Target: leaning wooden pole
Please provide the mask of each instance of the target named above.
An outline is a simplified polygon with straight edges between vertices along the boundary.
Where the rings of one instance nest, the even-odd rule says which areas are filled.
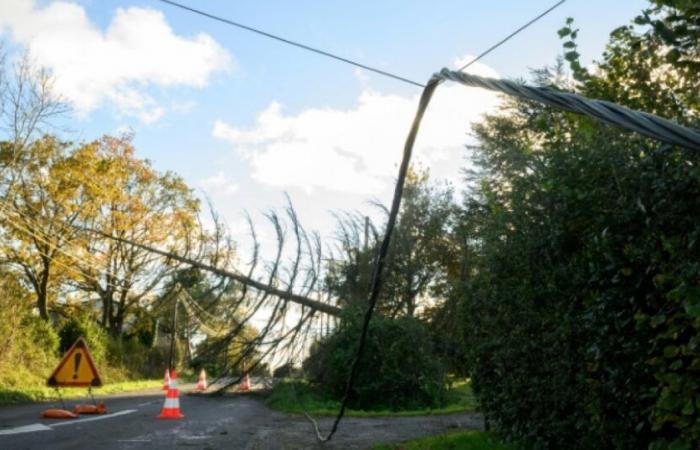
[[[334,316],[340,316],[342,309],[329,304],[287,291],[281,290],[265,284],[241,274],[227,270],[208,264],[200,262],[184,256],[179,255],[128,239],[114,236],[94,229],[86,229],[86,230],[112,240],[137,247],[142,249],[189,265],[214,273],[220,276],[227,277],[248,286],[276,297],[296,303],[320,312]]]

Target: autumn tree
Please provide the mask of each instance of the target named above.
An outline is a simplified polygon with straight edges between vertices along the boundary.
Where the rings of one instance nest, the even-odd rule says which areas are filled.
[[[16,168],[15,181],[10,192],[7,192],[0,217],[3,233],[3,261],[19,269],[26,283],[34,292],[37,307],[41,317],[48,320],[49,304],[54,300],[63,280],[67,277],[76,277],[79,270],[74,268],[75,260],[71,253],[71,246],[81,235],[81,231],[74,226],[90,218],[97,210],[94,199],[99,189],[92,181],[95,176],[95,167],[91,160],[85,157],[86,152],[90,152],[92,145],[88,144],[72,149],[70,144],[48,136],[31,143],[25,150],[27,157],[25,163]],[[6,146],[15,144],[4,142]]]
[[[137,307],[145,307],[153,298],[153,293],[178,266],[148,251],[104,237],[113,236],[167,249],[178,254],[187,253],[187,246],[195,243],[187,240],[196,234],[197,228],[196,217],[199,207],[198,201],[181,178],[173,173],[157,173],[149,163],[134,156],[134,148],[128,138],[104,137],[92,147],[93,154],[85,157],[93,160],[99,172],[91,184],[100,190],[95,199],[97,204],[94,214],[82,221],[84,236],[75,252],[83,257],[77,264],[82,275],[75,284],[85,292],[95,294],[101,303],[101,322],[115,337],[121,333],[128,315]]]

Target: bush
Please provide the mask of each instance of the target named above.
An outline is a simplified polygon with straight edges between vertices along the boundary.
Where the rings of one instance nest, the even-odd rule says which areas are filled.
[[[56,333],[49,323],[34,315],[32,311],[30,297],[26,291],[10,274],[3,273],[0,280],[0,386],[6,389],[11,389],[28,384],[43,384],[56,363],[59,339]]]
[[[446,395],[446,373],[443,364],[435,357],[434,346],[426,326],[417,319],[407,317],[393,320],[376,314],[371,323],[359,372],[350,401],[350,407],[358,409],[370,409],[381,408],[396,409],[436,407],[444,402]],[[339,400],[344,393],[351,363],[354,357],[361,328],[359,321],[355,318],[341,321],[341,326],[332,334],[317,345],[304,366],[311,377]]]
[[[660,149],[616,132],[584,124],[572,129],[555,131],[568,140],[537,151],[536,169],[509,175],[507,191],[497,178],[482,193],[481,205],[469,208],[474,226],[467,237],[477,243],[471,265],[473,271],[464,289],[464,329],[475,391],[486,415],[508,436],[539,448],[645,448],[654,441],[662,448],[699,448],[700,442],[700,263],[700,154],[680,149]],[[484,136],[487,151],[506,152],[501,135]],[[556,123],[545,110],[528,122]]]
[[[96,365],[100,366],[104,363],[106,363],[108,336],[104,329],[87,313],[74,313],[63,322],[58,334],[60,338],[60,352],[63,353],[67,351],[79,337],[84,337]]]

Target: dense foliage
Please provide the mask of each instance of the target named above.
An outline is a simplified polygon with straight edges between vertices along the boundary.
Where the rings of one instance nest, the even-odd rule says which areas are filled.
[[[446,390],[445,369],[435,354],[433,342],[425,325],[415,318],[407,317],[392,319],[380,315],[374,317],[371,323],[358,378],[348,406],[358,409],[386,409],[438,407],[445,398]],[[337,398],[342,398],[345,391],[349,367],[355,355],[357,340],[361,327],[356,315],[343,321],[336,331],[318,343],[312,355],[306,362],[306,371],[310,377]]]
[[[461,291],[464,337],[476,392],[487,417],[512,439],[541,448],[696,448],[700,443],[700,336],[700,242],[700,155],[686,149],[669,147],[574,116],[526,102],[507,101],[502,112],[474,128],[481,145],[477,157],[484,174],[480,185],[465,202],[460,230],[468,272],[456,284]],[[697,65],[687,64],[686,58],[697,58],[697,40],[684,47],[680,56],[660,42],[669,42],[658,23],[689,24],[681,30],[697,29],[697,8],[651,10],[636,23],[658,25],[639,31],[629,26],[616,30],[595,74],[583,69],[574,47],[577,32],[569,21],[559,34],[567,39],[565,56],[578,81],[573,85],[563,84],[561,71],[537,73],[536,82],[553,87],[575,89],[589,96],[615,101],[698,126]]]

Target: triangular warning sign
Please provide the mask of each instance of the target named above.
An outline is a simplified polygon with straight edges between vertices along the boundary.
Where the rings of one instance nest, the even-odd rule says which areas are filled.
[[[48,386],[65,387],[86,387],[93,386],[95,387],[103,385],[101,379],[96,369],[86,342],[81,336],[68,350],[57,367],[47,381]]]

